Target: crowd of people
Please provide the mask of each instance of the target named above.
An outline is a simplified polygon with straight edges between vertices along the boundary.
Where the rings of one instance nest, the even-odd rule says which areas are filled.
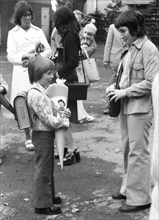
[[[55,105],[47,95],[46,91],[50,84],[55,83],[56,79],[64,79],[68,82],[75,83],[79,81],[75,70],[78,65],[79,59],[86,59],[86,51],[90,57],[94,54],[97,46],[94,38],[97,30],[94,19],[85,19],[83,13],[78,10],[73,11],[67,7],[61,7],[55,14],[50,46],[42,30],[31,23],[33,16],[33,11],[26,1],[19,1],[15,6],[13,18],[15,27],[9,31],[7,43],[7,57],[9,62],[13,64],[13,68],[11,88],[11,104],[19,92],[24,91],[28,91],[27,99],[29,110],[33,123],[31,129],[25,129],[25,145],[27,150],[34,150],[35,154],[35,191],[34,195],[35,199],[34,205],[35,209],[35,213],[51,215],[58,214],[62,212],[61,208],[55,205],[61,204],[62,198],[55,196],[54,175],[54,145],[56,145],[55,136],[55,130],[61,127],[65,127],[65,136],[66,144],[64,152],[64,165],[71,165],[75,162],[81,162],[79,149],[74,145],[73,136],[71,129],[71,106],[68,99],[68,109],[63,111],[64,117],[58,117],[55,113]],[[106,89],[106,107],[103,114],[109,114],[109,103],[114,100],[116,101],[120,100],[121,105],[119,119],[120,123],[121,139],[123,150],[124,174],[120,190],[112,194],[112,198],[125,201],[118,211],[125,213],[134,212],[146,209],[151,206],[150,219],[159,219],[159,200],[158,191],[159,179],[158,166],[159,162],[158,155],[158,149],[159,145],[158,136],[158,106],[159,92],[158,88],[159,76],[159,52],[156,46],[147,38],[144,23],[144,17],[139,11],[133,10],[124,10],[116,19],[114,24],[110,25],[106,40],[103,58],[103,64],[109,76],[109,85]],[[82,100],[77,100],[78,123],[95,121],[94,117],[88,114],[84,108]],[[149,133],[153,118],[154,114],[154,142],[152,152],[152,163],[149,145]],[[8,86],[1,76],[0,93],[4,95],[8,90]],[[151,178],[154,177],[154,186],[152,196],[151,195]],[[43,46],[41,51],[37,53],[37,46],[40,42]],[[116,83],[118,80],[120,89],[116,89]]]

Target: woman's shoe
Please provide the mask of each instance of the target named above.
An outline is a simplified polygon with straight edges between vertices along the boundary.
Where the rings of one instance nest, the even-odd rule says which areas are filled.
[[[73,153],[74,153],[74,155],[76,162],[80,162],[81,160],[80,156],[80,152],[77,152],[77,148],[76,148]]]
[[[80,152],[77,152],[77,148],[71,153],[67,153],[65,159],[64,157],[63,165],[71,165],[75,163],[73,162],[80,162],[81,160],[80,156]]]
[[[27,150],[30,151],[34,151],[34,145],[32,144],[32,140],[27,140],[26,142],[25,140],[25,145]]]
[[[92,122],[96,119],[94,117],[89,115],[88,117],[87,115],[85,122]]]
[[[71,153],[68,152],[65,157],[63,163],[64,166],[71,165],[74,163],[74,155],[75,154]]]

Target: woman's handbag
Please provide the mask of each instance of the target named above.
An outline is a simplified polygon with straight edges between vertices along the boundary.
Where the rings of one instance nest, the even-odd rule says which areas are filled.
[[[89,58],[87,51],[85,49],[84,53],[85,52],[87,58],[83,60],[83,65],[86,77],[88,78],[89,82],[95,82],[100,80],[99,72],[97,66],[95,58]]]
[[[113,100],[109,102],[109,116],[114,117],[118,117],[120,113],[121,105],[121,99],[120,99],[116,101],[113,99]],[[117,76],[115,87],[115,89],[120,89],[119,84],[123,70],[123,67],[122,64],[119,70],[119,72]]]
[[[76,71],[77,76],[78,80],[78,82],[72,82],[74,83],[68,82],[66,82],[67,87],[68,85],[69,91],[68,96],[68,100],[72,101],[73,100],[86,100],[87,98],[87,91],[89,84],[87,79],[86,78],[86,77],[83,65],[83,61],[81,59],[81,65],[80,70],[81,68],[80,72],[79,69],[77,72],[77,68],[79,68],[79,66],[77,67],[75,71]],[[80,78],[79,76],[80,74]]]
[[[68,86],[69,90],[68,95],[68,99],[69,101],[80,100],[86,100],[87,98],[87,91],[89,84],[86,79],[85,71],[84,70],[83,63],[82,59],[78,62],[81,62],[81,67],[83,74],[84,80],[82,82],[78,79],[78,82],[69,82],[67,79],[65,85]],[[63,52],[63,60],[65,64],[65,49]],[[74,71],[74,75],[75,73],[77,77],[78,78],[76,68]]]

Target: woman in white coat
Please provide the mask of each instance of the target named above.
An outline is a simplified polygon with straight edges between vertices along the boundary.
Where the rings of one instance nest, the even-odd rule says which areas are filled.
[[[15,25],[16,25],[13,29],[9,31],[8,35],[7,44],[7,57],[9,62],[13,64],[13,70],[11,88],[11,103],[13,104],[14,99],[19,92],[23,91],[27,91],[32,87],[29,81],[27,64],[28,65],[30,59],[34,56],[36,52],[36,47],[40,42],[43,46],[43,52],[41,52],[41,56],[49,57],[51,54],[51,49],[43,32],[41,29],[31,24],[31,20],[33,19],[33,12],[31,8],[26,1],[19,1],[15,6],[14,10],[13,19]],[[25,145],[28,150],[33,150],[34,148],[31,139],[30,130],[26,129],[25,132],[26,136],[26,140]]]

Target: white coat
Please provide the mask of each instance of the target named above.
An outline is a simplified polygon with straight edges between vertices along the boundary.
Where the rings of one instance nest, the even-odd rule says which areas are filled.
[[[32,87],[29,81],[28,71],[28,68],[24,68],[22,65],[22,56],[26,53],[31,52],[29,51],[34,51],[37,44],[38,43],[42,43],[44,46],[45,50],[41,54],[42,56],[49,57],[51,54],[51,49],[43,32],[42,29],[39,28],[31,24],[31,27],[27,30],[25,30],[18,25],[17,25],[12,29],[10,30],[8,34],[7,45],[7,57],[9,62],[13,64],[13,70],[11,86],[11,103],[13,104],[14,99],[19,92],[28,90]]]

